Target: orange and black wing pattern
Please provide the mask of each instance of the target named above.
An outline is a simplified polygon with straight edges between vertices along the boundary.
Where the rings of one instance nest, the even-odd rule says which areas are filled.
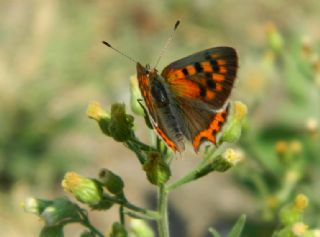
[[[235,49],[228,47],[217,47],[209,49],[194,54],[176,61],[167,66],[163,71],[161,75],[163,76],[169,85],[171,90],[176,96],[190,98],[210,104],[212,109],[221,109],[225,103],[229,96],[233,87],[236,76],[238,65],[238,57]]]
[[[223,125],[226,121],[229,110],[229,106],[227,102],[234,84],[238,66],[238,57],[236,51],[230,47],[216,47],[205,50],[179,60],[169,65],[163,70],[162,74],[169,86],[177,101],[180,116],[179,116],[184,128],[183,132],[187,139],[191,141],[196,152],[198,151],[200,146],[205,140],[216,144],[217,140],[217,133],[221,130]]]

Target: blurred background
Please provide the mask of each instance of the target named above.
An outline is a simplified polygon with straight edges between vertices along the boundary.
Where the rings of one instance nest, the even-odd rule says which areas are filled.
[[[311,200],[307,215],[308,224],[312,227],[320,226],[320,185],[319,181],[320,150],[319,146],[320,98],[320,30],[320,0],[295,1],[283,0],[258,1],[252,0],[239,1],[235,0],[217,1],[208,0],[186,1],[109,0],[101,1],[0,0],[0,53],[0,222],[1,236],[37,236],[43,224],[34,216],[24,213],[20,203],[27,197],[53,198],[65,194],[60,185],[65,171],[75,171],[86,176],[96,177],[100,168],[107,167],[121,176],[126,183],[125,191],[129,199],[138,205],[153,208],[156,190],[148,182],[136,158],[122,145],[103,135],[96,124],[86,117],[86,109],[89,102],[96,99],[107,109],[114,101],[129,104],[129,77],[135,74],[135,64],[100,43],[105,40],[142,63],[154,64],[177,19],[182,21],[172,43],[158,66],[159,70],[171,62],[194,52],[215,46],[226,45],[236,48],[240,57],[240,66],[238,79],[232,97],[247,104],[249,113],[244,132],[237,148],[243,154],[244,162],[230,172],[213,174],[174,191],[170,197],[170,217],[173,236],[208,236],[207,227],[213,226],[223,233],[244,212],[248,217],[244,236],[270,236],[277,224],[277,210],[301,191]],[[174,160],[172,168],[173,179],[181,177],[199,161],[190,148],[182,157]],[[92,214],[93,222],[104,231],[117,219],[117,210],[114,208],[107,212],[96,212]],[[142,118],[136,118],[137,134],[148,142],[148,132]],[[82,229],[77,225],[66,228],[66,236],[78,236]]]

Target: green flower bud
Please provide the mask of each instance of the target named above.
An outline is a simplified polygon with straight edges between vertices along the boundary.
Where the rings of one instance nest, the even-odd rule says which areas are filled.
[[[124,183],[121,178],[121,177],[115,174],[111,171],[107,169],[102,169],[99,174],[99,179],[100,181],[110,192],[114,194],[118,194],[122,193],[124,187]]]
[[[24,203],[22,203],[22,206],[27,213],[30,213],[34,214],[39,215],[43,212],[45,208],[51,205],[52,205],[53,201],[49,200],[38,199],[33,197],[30,197],[26,199]]]
[[[74,172],[67,172],[62,182],[62,186],[65,190],[66,191],[72,193],[78,201],[90,205],[94,205],[98,204],[101,200],[103,196],[102,187],[94,180],[89,178],[83,177],[79,175]]]
[[[111,120],[109,126],[109,130],[111,134],[111,135],[116,141],[123,142],[131,138],[132,136],[133,123],[134,119],[132,115],[127,115],[125,111],[125,106],[126,105],[117,103],[112,105],[111,110]]]
[[[228,148],[223,154],[219,156],[213,161],[211,166],[213,171],[214,170],[219,172],[223,172],[229,169],[234,166],[242,160],[242,153],[240,152],[235,151],[234,149]]]
[[[57,226],[45,226],[41,231],[39,236],[42,237],[64,237],[63,228],[63,226],[59,225]]]
[[[143,108],[139,103],[138,100],[139,99],[142,97],[140,91],[138,84],[137,78],[136,75],[130,77],[130,101],[131,109],[134,113],[138,115],[143,116],[145,115],[145,112]]]
[[[283,48],[284,42],[282,35],[280,34],[278,30],[274,24],[270,22],[267,26],[266,28],[267,36],[267,41],[269,46],[274,52],[279,53],[280,53]]]
[[[295,199],[295,201],[294,202],[287,205],[282,208],[281,209],[279,213],[280,221],[283,225],[291,225],[293,224],[301,221],[303,216],[303,212],[304,210],[307,206],[308,205],[308,201],[307,197],[301,194],[299,194]]]
[[[127,232],[122,224],[121,224],[117,222],[114,222],[112,226],[112,230],[110,234],[110,237],[126,237],[128,236]]]
[[[247,113],[247,109],[246,105],[241,102],[237,101],[235,102],[234,102],[231,108],[231,112],[227,122],[224,127],[222,133],[220,140],[220,142],[229,142],[233,143],[237,141],[240,137],[243,123]]]
[[[147,224],[145,221],[138,219],[132,219],[130,222],[130,236],[135,237],[153,237],[154,235],[154,234],[152,230]]]
[[[109,209],[113,206],[114,202],[112,202],[112,201],[108,199],[106,194],[104,194],[104,197],[98,204],[92,205],[90,207],[95,210],[107,210]]]
[[[111,110],[111,115],[106,112],[101,108],[100,104],[96,102],[92,102],[88,107],[87,112],[88,117],[93,119],[97,121],[103,133],[114,138],[116,141],[123,142],[131,138],[133,132],[132,132],[134,117],[125,113],[125,105],[117,103],[112,105]]]
[[[108,136],[110,136],[109,125],[110,125],[111,115],[102,109],[101,105],[97,102],[93,102],[88,105],[87,113],[88,117],[97,121],[102,132]]]
[[[167,182],[171,176],[171,172],[169,166],[163,161],[161,155],[157,152],[152,152],[154,151],[147,153],[147,159],[143,166],[143,168],[146,172],[147,177],[150,182],[155,185],[161,185]]]
[[[54,200],[52,204],[44,209],[45,210],[41,213],[41,217],[45,222],[47,226],[53,226],[59,224],[63,221],[67,219],[79,219],[80,217],[77,205],[71,202],[66,198],[65,197],[61,197]]]

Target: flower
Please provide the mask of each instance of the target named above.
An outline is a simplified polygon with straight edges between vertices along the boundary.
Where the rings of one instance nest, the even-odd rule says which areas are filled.
[[[95,180],[89,178],[83,177],[74,172],[69,172],[67,173],[66,173],[64,178],[62,182],[62,187],[63,187],[65,191],[72,193],[78,201],[91,205],[95,205],[99,203],[102,199],[103,195],[102,189]]]
[[[241,134],[242,126],[247,113],[247,106],[241,102],[239,101],[235,101],[237,102],[234,102],[231,108],[231,112],[227,122],[223,129],[221,137],[220,142],[236,142],[239,138]]]
[[[160,153],[152,151],[153,152],[148,152],[147,157],[147,159],[143,166],[143,168],[146,172],[147,177],[150,182],[155,185],[160,185],[166,183],[169,179],[171,175],[171,172],[169,166],[165,163],[160,154]]]

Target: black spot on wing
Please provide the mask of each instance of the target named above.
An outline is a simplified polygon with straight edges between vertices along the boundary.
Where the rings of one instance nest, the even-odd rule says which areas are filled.
[[[205,73],[206,82],[206,86],[211,89],[215,89],[216,87],[216,83],[212,78],[212,73],[206,72],[208,73]]]
[[[199,92],[201,97],[205,97],[206,95],[206,89],[203,85],[199,84],[199,86],[200,92]]]
[[[215,59],[211,59],[210,62],[210,63],[212,67],[215,72],[219,71],[219,67],[216,60]]]
[[[188,70],[185,68],[183,68],[182,71],[183,73],[186,77],[189,76]]]
[[[216,87],[216,82],[211,79],[207,79],[206,81],[206,85],[211,89],[215,89]]]
[[[201,73],[203,70],[203,69],[199,62],[196,62],[194,65],[195,68],[197,73]]]

